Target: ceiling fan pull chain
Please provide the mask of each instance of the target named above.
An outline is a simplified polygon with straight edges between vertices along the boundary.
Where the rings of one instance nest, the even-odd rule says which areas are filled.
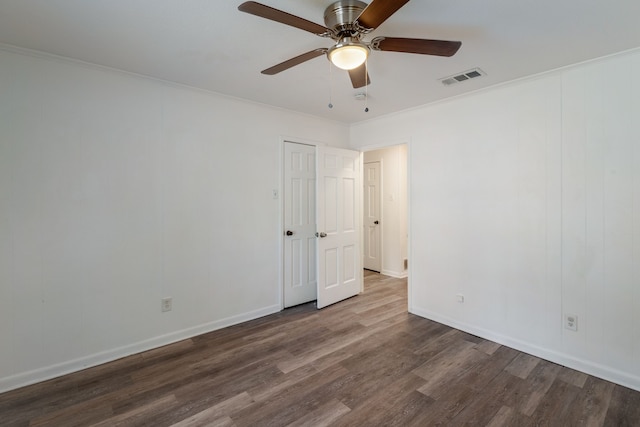
[[[332,84],[332,65],[330,61],[328,61],[329,65],[330,76],[329,87],[330,85],[329,96],[329,101],[328,108],[331,109],[333,108],[332,99],[332,93],[333,89]]]
[[[368,103],[368,81],[367,82],[366,80],[368,80],[368,57],[365,61],[365,106],[364,112],[366,113],[369,112]]]

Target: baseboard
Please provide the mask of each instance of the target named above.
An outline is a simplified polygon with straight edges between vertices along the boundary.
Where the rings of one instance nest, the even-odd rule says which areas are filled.
[[[281,311],[281,307],[277,304],[268,307],[215,321],[159,336],[125,346],[54,365],[7,377],[0,379],[0,393],[44,381],[116,360],[128,356],[170,344],[199,335],[258,318]]]
[[[386,270],[384,269],[379,273],[381,274],[395,278],[401,278],[399,279],[405,278],[408,276],[407,271],[398,272],[390,270]]]
[[[609,366],[596,363],[548,348],[538,346],[514,337],[508,336],[470,324],[464,323],[421,308],[411,307],[410,312],[414,314],[446,325],[497,343],[535,356],[585,373],[632,389],[640,392],[640,377],[634,375],[627,372],[621,371]]]

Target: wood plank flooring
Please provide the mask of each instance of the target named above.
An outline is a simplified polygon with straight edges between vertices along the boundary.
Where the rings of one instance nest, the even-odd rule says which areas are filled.
[[[406,281],[365,272],[365,293],[319,311],[310,303],[272,315],[28,387],[0,394],[0,426],[351,426],[421,426],[444,425],[513,426],[640,426],[640,393],[407,313]]]

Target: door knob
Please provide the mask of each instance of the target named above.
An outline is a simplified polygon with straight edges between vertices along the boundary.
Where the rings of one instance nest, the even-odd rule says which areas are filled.
[[[321,233],[316,232],[316,237],[318,237],[323,238],[327,236],[328,235],[324,232],[319,232]]]
[[[373,222],[375,223],[373,224],[378,225],[379,223],[379,221],[377,220]]]
[[[288,230],[285,232],[286,236],[291,236],[295,233],[293,231],[289,230]]]

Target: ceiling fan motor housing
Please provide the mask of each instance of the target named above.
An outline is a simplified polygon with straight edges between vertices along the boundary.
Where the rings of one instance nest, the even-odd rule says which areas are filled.
[[[342,0],[333,3],[325,9],[324,18],[325,26],[333,31],[334,35],[334,39],[338,40],[344,37],[350,37],[359,38],[362,29],[358,28],[354,23],[364,9],[366,8],[367,4],[358,0]]]

